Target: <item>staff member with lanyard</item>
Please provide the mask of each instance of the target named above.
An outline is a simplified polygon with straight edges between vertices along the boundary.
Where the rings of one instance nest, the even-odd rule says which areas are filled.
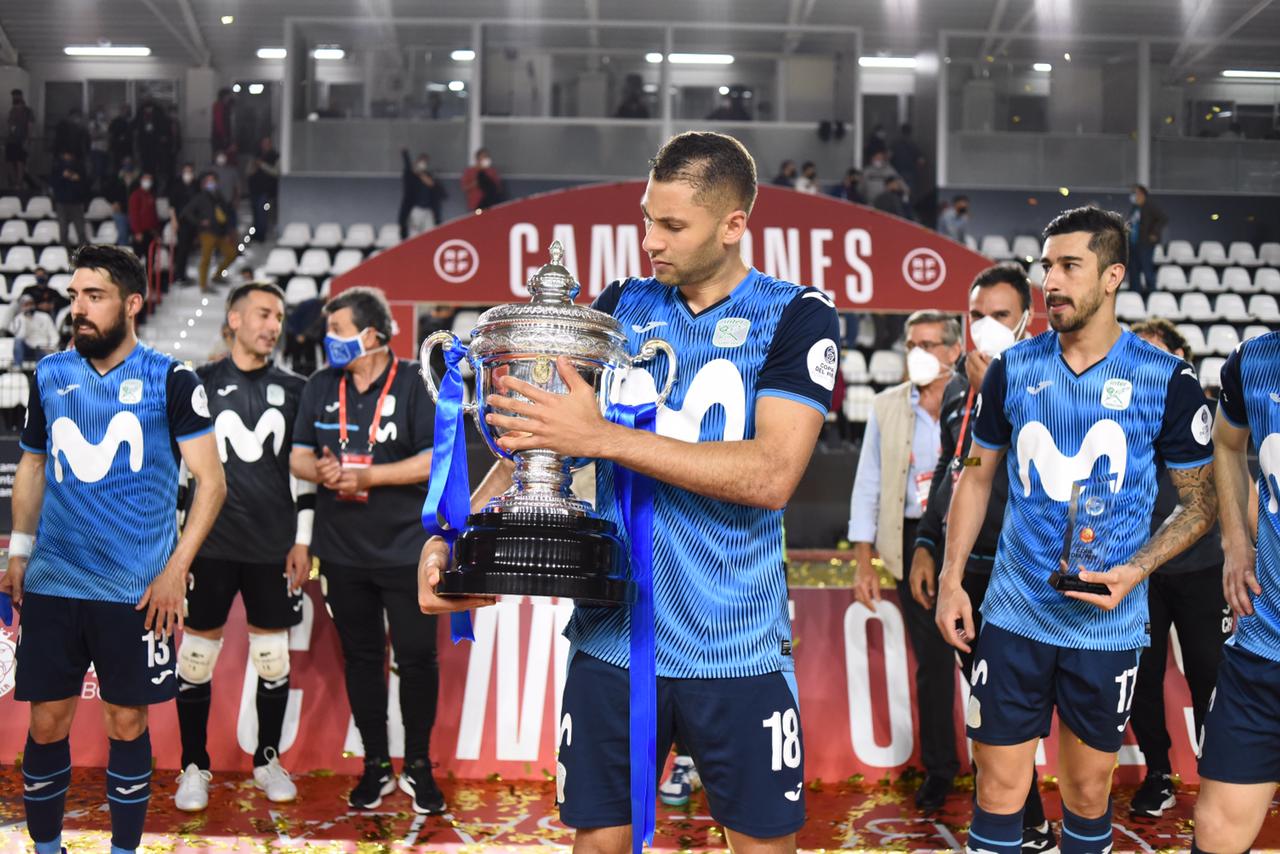
[[[324,343],[329,366],[308,379],[299,405],[290,464],[294,476],[318,484],[312,552],[320,561],[322,588],[342,644],[348,700],[364,746],[365,770],[347,801],[353,809],[375,809],[396,786],[388,746],[385,612],[400,680],[400,705],[405,728],[405,763],[399,782],[419,814],[443,813],[446,801],[432,777],[429,750],[438,697],[435,617],[422,614],[417,607],[416,566],[426,536],[421,526],[402,522],[420,516],[430,469],[434,408],[421,381],[417,362],[397,359],[388,347],[394,323],[383,291],[359,286],[343,292],[324,307],[328,332]]]

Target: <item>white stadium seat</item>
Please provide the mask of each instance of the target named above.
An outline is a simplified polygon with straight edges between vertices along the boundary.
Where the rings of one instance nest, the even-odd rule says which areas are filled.
[[[1242,332],[1241,337],[1242,341],[1268,334],[1272,331],[1271,327],[1265,325],[1256,324],[1247,326]]]
[[[306,223],[291,222],[285,225],[277,246],[289,248],[303,248],[309,245],[311,240],[311,227]]]
[[[1213,354],[1225,356],[1230,354],[1241,342],[1234,326],[1223,324],[1215,324],[1210,327],[1206,336],[1206,346],[1204,351],[1206,355]]]
[[[171,206],[169,199],[165,197],[156,198],[156,208],[157,216],[163,221],[168,220],[173,212]]]
[[[321,276],[326,275],[330,272],[331,262],[328,250],[320,248],[312,248],[305,250],[298,262],[297,271],[300,275],[313,276]]]
[[[1224,269],[1222,273],[1222,284],[1224,289],[1237,293],[1251,293],[1256,290],[1249,270],[1239,266],[1232,266]]]
[[[333,222],[327,222],[317,225],[310,242],[310,246],[324,248],[337,248],[343,243],[343,234],[341,225]]]
[[[94,220],[100,220],[112,218],[112,210],[111,205],[104,197],[98,196],[91,199],[86,209],[85,215],[87,219]]]
[[[1028,270],[1028,277],[1032,285],[1038,287],[1042,287],[1046,274],[1043,266],[1038,263],[1032,263]]]
[[[1186,341],[1193,355],[1197,356],[1202,355],[1206,352],[1206,340],[1202,329],[1199,325],[1193,324],[1178,324],[1177,329]]]
[[[287,306],[295,306],[306,300],[315,299],[320,293],[315,279],[309,276],[294,276],[289,281],[285,289],[285,301]]]
[[[1218,319],[1206,295],[1194,292],[1190,292],[1183,295],[1180,302],[1180,308],[1183,316],[1188,320],[1196,322],[1208,322]]]
[[[1228,248],[1228,259],[1232,264],[1250,267],[1259,265],[1260,261],[1252,244],[1244,241],[1233,241]]]
[[[341,246],[358,249],[367,249],[375,244],[376,236],[373,225],[369,223],[354,223],[348,229]]]
[[[1146,309],[1148,317],[1155,318],[1162,318],[1170,320],[1177,320],[1183,317],[1182,311],[1178,304],[1177,299],[1173,294],[1160,291],[1149,294]]]
[[[381,226],[377,235],[375,246],[379,248],[390,248],[396,246],[401,242],[399,225],[395,223],[388,223]]]
[[[1199,376],[1202,387],[1207,388],[1221,387],[1221,371],[1226,359],[1219,357],[1211,356],[1202,360],[1197,372]]]
[[[29,230],[27,222],[21,219],[8,219],[0,227],[0,245],[10,245],[26,243],[29,236]]]
[[[1155,248],[1153,261],[1155,265],[1160,265],[1170,263],[1167,257],[1165,246],[1162,244],[1157,244]]]
[[[0,272],[21,273],[33,270],[36,266],[34,251],[31,246],[16,246],[11,248],[0,265]]]
[[[1271,324],[1280,323],[1280,307],[1278,307],[1276,297],[1268,294],[1257,294],[1250,298],[1248,306],[1248,313],[1254,319],[1262,323]]]
[[[1169,241],[1166,251],[1166,258],[1169,263],[1191,266],[1197,262],[1197,254],[1189,241],[1181,240]]]
[[[58,243],[60,239],[58,223],[52,220],[41,220],[36,222],[26,242],[34,246],[47,246],[51,244]],[[88,241],[87,236],[83,239]]]
[[[49,287],[64,297],[68,296],[69,287],[73,277],[71,273],[53,273],[49,278]]]
[[[36,279],[34,273],[25,273],[14,276],[10,284],[10,299],[15,299],[22,294],[25,289],[36,284]]]
[[[104,244],[115,245],[118,240],[117,226],[114,220],[108,219],[99,224],[94,234],[94,241],[100,244]]]
[[[878,350],[873,353],[868,366],[869,375],[873,383],[884,385],[896,384],[902,382],[905,374],[905,357],[899,352],[888,350]]]
[[[1247,323],[1251,318],[1243,299],[1239,294],[1223,294],[1217,298],[1215,305],[1217,317],[1230,323]]]
[[[0,220],[4,220],[21,216],[22,208],[20,200],[17,196],[0,196]]]
[[[1014,257],[1006,238],[1001,235],[987,235],[982,238],[980,249],[980,253],[996,261],[1009,260]]]
[[[297,258],[293,249],[276,247],[270,251],[262,271],[266,275],[273,277],[280,277],[292,275],[297,270]]]
[[[13,371],[0,375],[0,407],[5,409],[28,405],[30,390],[30,382],[28,377],[25,373]],[[13,345],[11,343],[7,349],[6,360],[10,365],[13,361]]]
[[[28,201],[25,212],[22,214],[23,218],[30,220],[35,220],[54,217],[54,211],[51,198],[44,196],[33,196]]]
[[[1200,244],[1198,258],[1199,263],[1217,266],[1226,266],[1230,263],[1228,259],[1226,251],[1221,242],[1217,241],[1204,241]]]
[[[333,261],[330,272],[334,275],[340,275],[352,269],[362,263],[364,259],[363,254],[359,249],[347,248],[339,251],[336,255]]]
[[[1127,321],[1134,321],[1142,319],[1146,316],[1146,308],[1141,295],[1132,291],[1123,290],[1117,293],[1117,301],[1116,312],[1119,319]]]
[[[848,420],[852,422],[865,422],[869,419],[875,394],[875,390],[865,385],[848,385],[846,389],[842,410]]]
[[[451,329],[453,334],[463,341],[469,341],[473,330],[480,317],[480,312],[469,310],[461,310],[454,317]]]
[[[44,267],[49,273],[62,272],[70,270],[70,261],[66,248],[60,245],[45,247],[40,254],[37,266]]]
[[[865,355],[860,350],[846,350],[841,357],[841,375],[846,383],[855,384],[864,384],[869,381],[869,377]]]
[[[1261,263],[1270,267],[1280,267],[1280,242],[1264,242],[1259,246],[1258,255]]]
[[[1207,293],[1214,293],[1223,290],[1217,271],[1211,266],[1200,265],[1192,268],[1188,280],[1191,289]]]
[[[1168,264],[1157,268],[1156,287],[1163,291],[1174,292],[1183,292],[1189,290],[1190,286],[1185,271],[1175,264]]]
[[[1038,238],[1030,235],[1016,235],[1012,244],[1012,253],[1017,260],[1031,262],[1040,257],[1041,251],[1041,244]]]
[[[1254,280],[1255,288],[1269,294],[1280,294],[1280,269],[1276,269],[1271,267],[1258,268],[1255,273]]]

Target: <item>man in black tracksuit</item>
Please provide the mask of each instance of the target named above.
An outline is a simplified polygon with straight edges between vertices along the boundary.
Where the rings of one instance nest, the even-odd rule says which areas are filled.
[[[955,376],[945,389],[940,415],[941,451],[924,514],[919,522],[909,578],[912,595],[922,606],[932,610],[936,596],[937,567],[942,564],[946,522],[955,480],[969,460],[976,398],[992,356],[1025,335],[1031,308],[1030,284],[1020,268],[998,265],[977,275],[970,292],[970,330],[976,347],[957,364]],[[981,632],[981,616],[977,608],[985,597],[1001,531],[1009,487],[1007,469],[1002,465],[994,477],[985,520],[966,565],[962,586],[974,604],[975,631]],[[1023,812],[1023,851],[1044,851],[1054,848],[1054,835],[1045,817],[1037,780],[1034,775]],[[973,654],[960,652],[964,674],[968,677],[973,664]],[[994,326],[997,321],[1005,331]]]

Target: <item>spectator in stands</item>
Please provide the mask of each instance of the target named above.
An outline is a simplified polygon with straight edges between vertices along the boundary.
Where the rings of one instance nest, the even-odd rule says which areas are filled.
[[[401,148],[402,168],[402,195],[397,218],[402,240],[425,231],[440,224],[443,188],[429,169],[429,158],[425,152],[418,155],[417,160],[411,163],[408,148]]]
[[[1136,183],[1131,189],[1130,198],[1129,233],[1132,262],[1130,266],[1130,288],[1140,293],[1147,293],[1156,287],[1156,273],[1154,259],[1156,247],[1161,241],[1168,218],[1160,208],[1151,201],[1147,187]]]
[[[96,107],[88,126],[89,144],[89,175],[92,187],[100,194],[109,180],[110,164],[109,139],[109,126],[105,112],[101,107]]]
[[[122,162],[118,171],[103,190],[103,194],[111,206],[112,218],[117,230],[117,245],[128,245],[130,233],[127,210],[129,197],[135,183],[140,176],[134,165],[131,156],[126,156]]]
[[[180,214],[199,191],[199,187],[195,180],[194,163],[188,162],[183,164],[178,180],[170,182],[169,198],[170,208],[170,220],[174,233],[174,268],[176,281],[185,281],[187,277],[187,269],[191,248],[195,240],[197,231],[194,224],[181,218]]]
[[[12,89],[11,94],[11,106],[6,120],[5,157],[9,188],[19,192],[27,181],[26,166],[28,152],[26,147],[30,137],[30,130],[34,120],[34,114],[26,103],[21,89]]]
[[[873,199],[873,206],[879,210],[903,218],[910,218],[905,201],[905,192],[902,180],[895,175],[888,178],[883,190]]]
[[[944,210],[939,217],[938,224],[938,231],[951,239],[960,243],[964,243],[968,235],[969,217],[969,200],[967,196],[959,195],[952,200],[951,205]]]
[[[29,285],[18,296],[31,296],[37,309],[48,314],[52,317],[65,306],[69,304],[69,300],[49,285],[49,273],[44,267],[37,267],[34,272],[35,284]]]
[[[58,349],[59,337],[53,318],[47,313],[37,308],[36,300],[28,293],[24,293],[19,299],[17,310],[9,328],[14,338],[14,361],[18,364],[34,363]]]
[[[145,262],[148,258],[148,253],[151,243],[158,238],[161,226],[156,206],[156,197],[154,193],[154,176],[149,173],[143,173],[137,185],[129,196],[128,209],[132,246],[136,255]]]
[[[781,164],[778,172],[773,179],[771,183],[776,186],[791,188],[795,188],[797,180],[797,171],[796,164],[791,160],[784,160]]]
[[[864,144],[862,161],[865,167],[879,152],[888,153],[887,134],[882,124],[876,124]]]
[[[217,177],[220,193],[228,203],[232,216],[232,226],[236,225],[236,213],[240,200],[240,172],[235,163],[235,152],[233,148],[225,150],[216,150],[212,164],[205,168]]]
[[[65,153],[71,153],[76,161],[83,162],[88,155],[89,143],[89,138],[82,111],[78,107],[74,107],[69,110],[68,114],[55,125],[52,152],[56,158]]]
[[[326,331],[326,320],[323,310],[325,299],[311,298],[291,307],[286,315],[283,339],[283,355],[291,370],[308,378],[319,367],[319,353]]]
[[[131,159],[134,151],[133,136],[133,125],[131,117],[131,108],[127,103],[121,105],[117,116],[113,118],[108,127],[109,139],[109,146],[112,162],[112,171],[119,171],[127,160]]]
[[[482,148],[476,151],[474,164],[463,171],[461,182],[469,210],[482,210],[497,204],[503,200],[504,193],[502,181],[487,150]]]
[[[721,97],[719,104],[706,118],[712,121],[751,121],[751,116],[744,102],[745,88],[740,86],[731,86],[729,92]]]
[[[869,163],[864,169],[862,177],[864,195],[874,203],[876,199],[884,190],[886,185],[890,178],[901,178],[893,167],[889,164],[887,152],[882,150],[876,152],[870,159]],[[903,189],[909,193],[909,186]]]
[[[177,104],[169,104],[166,113],[169,128],[168,149],[162,153],[160,170],[157,176],[157,189],[161,195],[168,195],[174,174],[175,166],[179,161],[183,148],[182,125]]]
[[[855,599],[873,611],[880,598],[880,581],[871,563],[873,545],[896,584],[904,623],[915,653],[919,738],[926,778],[916,795],[916,805],[928,813],[941,807],[959,767],[953,715],[956,667],[954,653],[935,628],[933,609],[921,606],[913,597],[904,572],[904,557],[913,554],[917,526],[925,508],[940,451],[940,414],[945,389],[961,352],[961,327],[956,317],[937,311],[917,311],[906,320],[907,381],[876,394],[867,424],[852,491],[848,538],[853,544],[856,563]]]
[[[816,170],[816,165],[811,161],[807,161],[802,165],[800,176],[796,179],[795,190],[808,194],[816,194],[820,192]]]
[[[201,250],[199,269],[199,285],[202,292],[209,292],[209,267],[215,250],[220,254],[220,264],[215,274],[217,278],[222,278],[237,255],[232,213],[229,203],[220,192],[217,175],[207,171],[201,178],[201,190],[186,206],[180,216],[195,226]]]
[[[171,136],[166,113],[150,100],[146,100],[135,122],[135,134],[139,164],[142,171],[149,173],[153,176],[160,173],[162,162],[171,145]]]
[[[70,151],[65,151],[60,154],[49,183],[59,227],[60,242],[70,250],[81,244],[90,243],[90,238],[86,227],[85,212],[89,194],[88,180],[83,163]],[[76,243],[70,239],[69,225],[74,226],[76,235]]]
[[[861,183],[862,177],[861,171],[855,168],[849,168],[846,173],[841,183],[832,189],[831,194],[836,197],[858,204],[865,204],[866,200],[862,193]]]
[[[648,107],[645,103],[642,78],[639,74],[633,73],[627,75],[624,82],[622,100],[615,114],[615,118],[638,119],[647,119],[651,116]]]
[[[279,165],[280,155],[274,148],[271,136],[260,139],[259,147],[249,168],[248,189],[253,210],[254,234],[258,240],[267,240],[271,232],[272,213],[277,207],[280,169]]]
[[[911,124],[902,124],[899,136],[892,142],[889,153],[890,163],[902,178],[906,187],[915,187],[919,185],[919,179],[925,165],[925,160],[913,137],[913,130]]]
[[[234,96],[230,88],[223,88],[219,91],[211,112],[211,148],[215,151],[223,151],[232,146],[234,142],[233,127],[233,118]]]

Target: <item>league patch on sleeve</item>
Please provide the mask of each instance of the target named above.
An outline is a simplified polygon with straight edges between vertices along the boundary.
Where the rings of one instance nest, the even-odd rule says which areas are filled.
[[[834,341],[828,337],[814,343],[809,350],[807,360],[810,379],[815,383],[829,390],[834,390],[839,352]]]
[[[197,385],[193,392],[191,402],[192,410],[198,415],[205,418],[210,418],[210,413],[206,391],[203,385]]]
[[[1202,446],[1208,445],[1212,435],[1212,416],[1207,405],[1202,405],[1193,417],[1191,429],[1193,438]]]

